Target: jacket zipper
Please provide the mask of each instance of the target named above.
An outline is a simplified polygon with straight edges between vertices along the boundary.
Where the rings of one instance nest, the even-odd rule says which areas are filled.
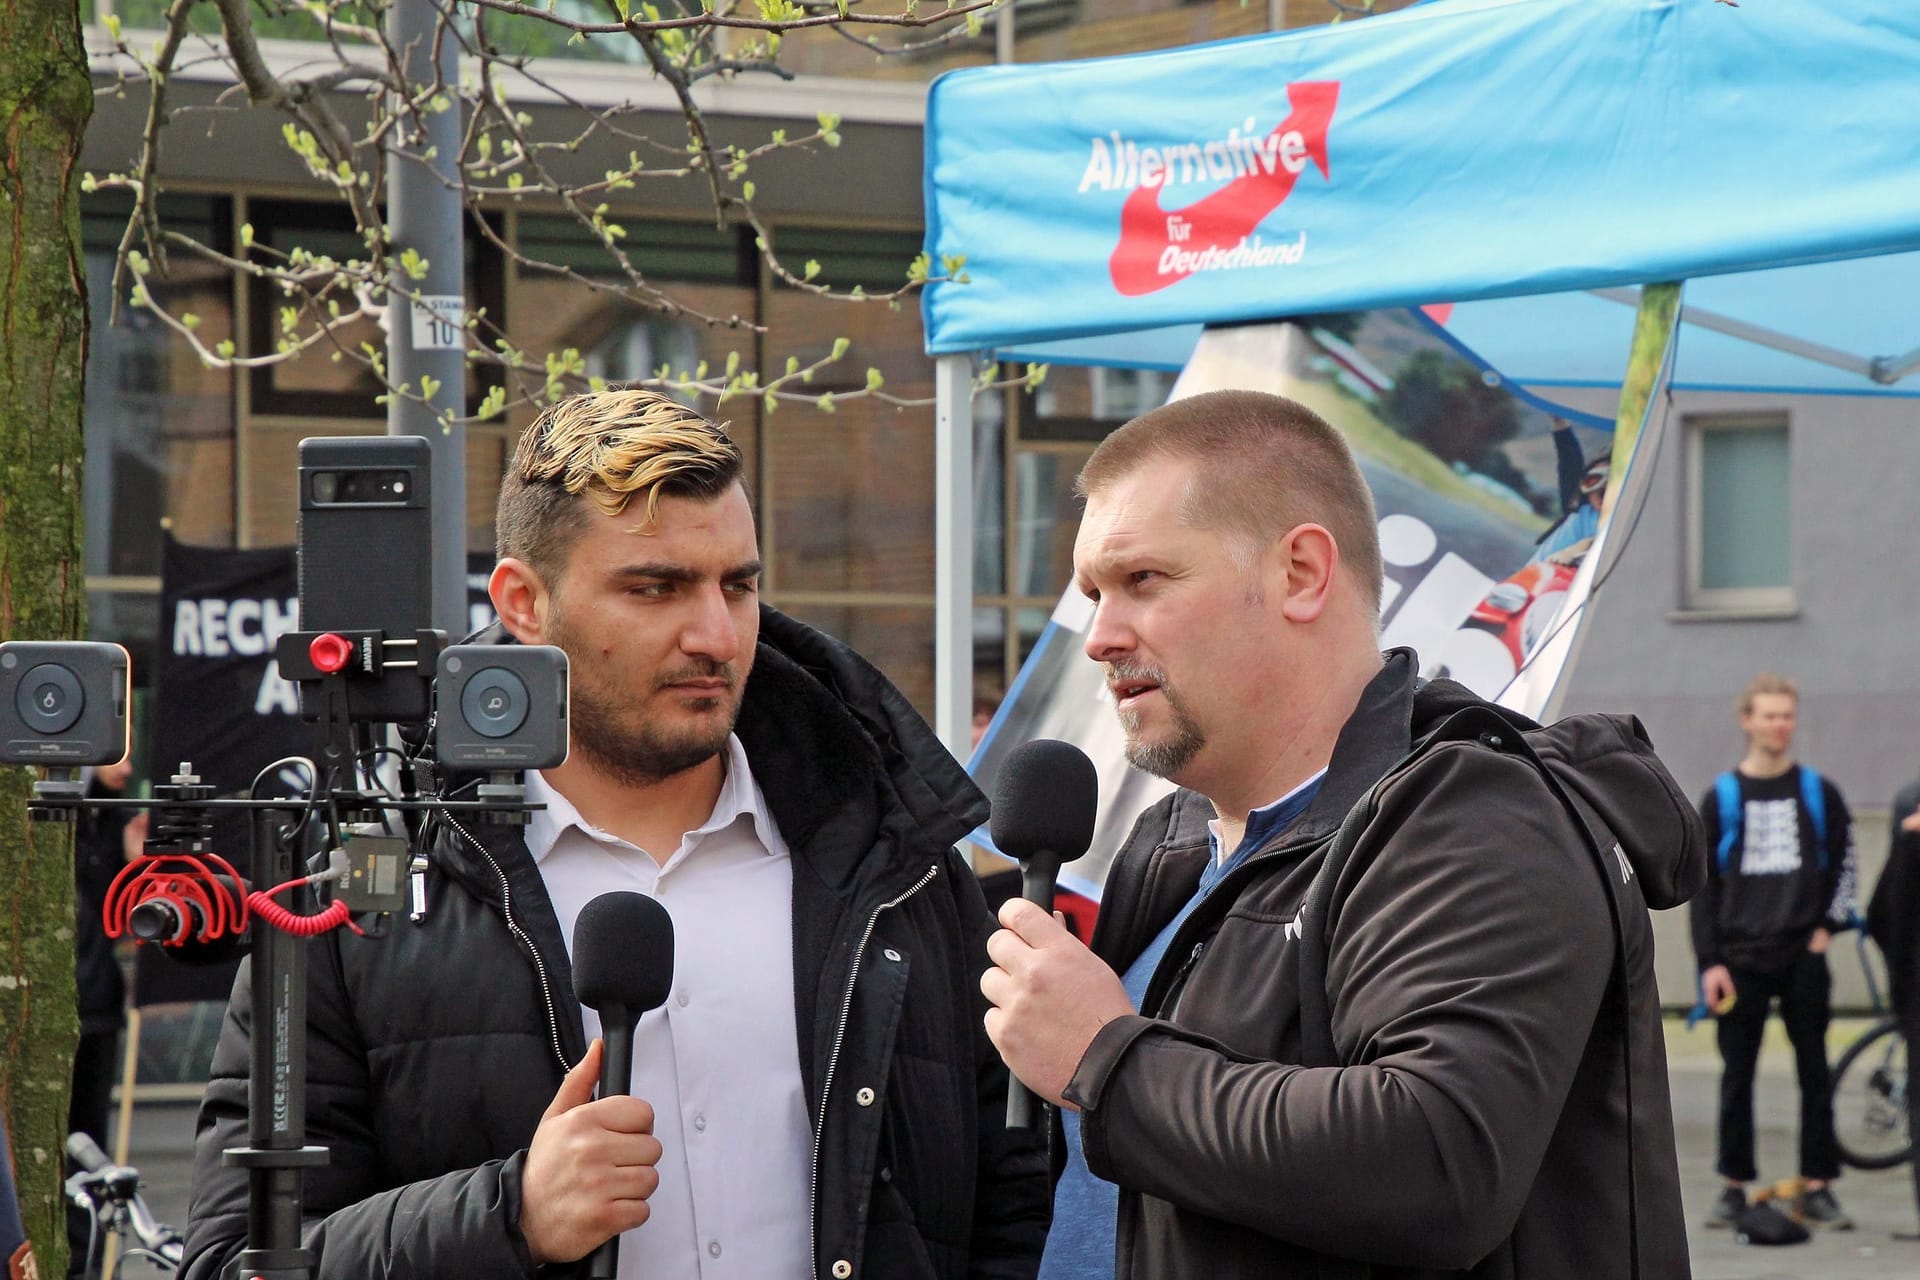
[[[532,959],[537,975],[547,1012],[551,1042],[564,1074],[571,1069],[560,1040],[556,1008],[546,966],[531,938],[520,927],[512,914],[511,895],[508,878],[489,850],[444,811],[440,811],[442,819],[485,859],[499,880],[504,920],[510,932]]]
[[[1181,926],[1169,943],[1168,952],[1178,954],[1177,948],[1188,947],[1188,953],[1156,1000],[1148,1000],[1158,1012],[1147,1016],[1164,1016],[1178,987],[1198,960],[1208,940],[1191,941],[1199,931],[1215,924],[1226,911],[1203,904]],[[1208,894],[1208,903],[1218,902],[1231,903],[1235,892],[1268,864],[1281,857],[1301,851],[1310,851],[1318,844],[1331,844],[1334,834],[1310,840],[1277,844],[1257,852],[1215,884]],[[1150,980],[1147,996],[1152,997],[1158,984]]]
[[[822,1092],[814,1138],[810,1183],[811,1230],[811,1252],[813,1271],[818,1274],[820,1262],[818,1250],[818,1191],[821,1155],[828,1100],[850,1017],[855,985],[865,951],[882,913],[905,902],[938,877],[939,866],[936,862],[918,881],[894,898],[877,906],[870,916],[854,953],[844,992],[842,1006],[822,1084]]]
[[[1187,977],[1199,960],[1207,945],[1207,941],[1203,940],[1194,944],[1178,970],[1169,982],[1168,989],[1151,1013],[1141,1010],[1148,1017],[1170,1017],[1175,1003]]]

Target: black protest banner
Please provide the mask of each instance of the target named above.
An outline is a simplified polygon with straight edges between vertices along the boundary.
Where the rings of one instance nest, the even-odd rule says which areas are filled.
[[[272,655],[279,637],[298,628],[295,548],[234,549],[195,547],[166,538],[164,543],[154,738],[148,757],[154,782],[165,783],[183,763],[220,795],[245,796],[262,770],[285,757],[308,757],[316,746],[315,727],[300,720],[298,688],[280,675]],[[176,1001],[226,998],[238,958],[210,964],[177,964],[163,948],[144,945],[138,948],[133,1000],[140,1006]],[[245,876],[250,874],[250,829],[245,814],[225,813],[214,820],[214,849]],[[493,619],[485,588],[492,557],[482,552],[469,557],[470,630]],[[261,797],[304,796],[310,783],[304,766],[286,764],[259,780]]]
[[[234,550],[183,545],[168,536],[163,549],[160,629],[156,651],[154,738],[148,757],[154,783],[166,782],[183,764],[221,795],[245,795],[261,768],[282,757],[309,755],[313,746],[313,731],[299,719],[296,687],[280,677],[272,657],[275,641],[298,626],[295,557],[291,547]],[[137,951],[133,1001],[140,1006],[183,1000],[223,999],[230,988],[238,957],[207,964],[177,964],[166,948],[143,944]],[[222,813],[214,821],[214,851],[249,875],[250,828],[244,814]],[[262,782],[261,795],[288,796],[305,791],[306,772],[295,767]]]

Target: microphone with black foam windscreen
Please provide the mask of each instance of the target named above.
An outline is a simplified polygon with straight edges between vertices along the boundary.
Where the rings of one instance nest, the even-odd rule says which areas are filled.
[[[603,1049],[599,1090],[601,1097],[630,1094],[634,1029],[642,1014],[664,1005],[673,983],[674,939],[671,917],[661,903],[640,893],[619,891],[600,895],[587,903],[576,920],[571,958],[574,990],[580,1004],[595,1010],[601,1018]],[[619,1237],[600,1244],[591,1257],[588,1275],[592,1280],[610,1280],[617,1275]]]
[[[1098,798],[1098,778],[1094,765],[1080,749],[1062,740],[1038,739],[1021,744],[1009,754],[999,770],[989,829],[996,848],[1021,862],[1022,896],[1052,915],[1058,869],[1086,852],[1093,838]],[[1034,1120],[1034,1095],[1017,1078],[1010,1081],[1007,1114],[1008,1128],[1031,1128]]]

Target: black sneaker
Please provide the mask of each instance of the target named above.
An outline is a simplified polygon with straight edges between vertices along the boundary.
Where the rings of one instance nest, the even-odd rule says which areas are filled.
[[[1855,1224],[1838,1203],[1830,1189],[1823,1187],[1816,1190],[1804,1191],[1795,1201],[1795,1217],[1808,1226],[1838,1231],[1852,1230]]]
[[[1706,1225],[1711,1228],[1731,1228],[1748,1206],[1744,1188],[1727,1184],[1713,1203]]]

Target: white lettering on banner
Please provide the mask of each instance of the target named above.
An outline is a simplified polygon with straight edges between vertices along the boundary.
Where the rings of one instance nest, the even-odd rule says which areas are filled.
[[[192,600],[179,600],[176,606],[173,646],[173,654],[199,656],[202,652],[199,641],[199,612],[197,602]]]
[[[1409,593],[1380,640],[1382,650],[1400,646],[1433,648],[1437,639],[1448,635],[1468,618],[1496,581],[1453,552],[1445,553]]]
[[[1158,265],[1159,273],[1186,275],[1198,272],[1294,265],[1302,260],[1307,242],[1307,234],[1303,229],[1293,241],[1270,245],[1260,236],[1244,237],[1230,249],[1211,247],[1195,252],[1171,243],[1162,253]],[[1169,219],[1169,232],[1173,230],[1173,219]]]
[[[265,652],[264,634],[256,628],[250,630],[247,624],[259,622],[261,615],[261,601],[243,599],[233,601],[229,604],[227,618],[228,639],[234,651],[245,656],[257,656]]]
[[[288,597],[283,604],[271,598],[262,601],[265,620],[265,637],[267,651],[271,651],[281,636],[298,629],[298,597]]]
[[[296,686],[280,674],[277,663],[269,663],[264,669],[254,705],[254,713],[262,715],[285,714],[290,716],[299,712]]]
[[[185,599],[176,601],[172,647],[174,655],[224,658],[236,654],[249,657],[270,654],[280,637],[298,627],[298,601],[291,598]]]
[[[1261,135],[1252,116],[1241,127],[1230,130],[1226,138],[1166,145],[1158,148],[1140,145],[1116,132],[1090,139],[1088,161],[1077,189],[1083,193],[1094,187],[1106,191],[1224,181],[1255,173],[1273,174],[1278,171],[1299,175],[1308,162],[1308,144],[1299,129]]]
[[[226,635],[226,612],[229,602],[219,599],[202,600],[200,612],[202,628],[202,654],[211,657],[226,657],[231,654]]]

